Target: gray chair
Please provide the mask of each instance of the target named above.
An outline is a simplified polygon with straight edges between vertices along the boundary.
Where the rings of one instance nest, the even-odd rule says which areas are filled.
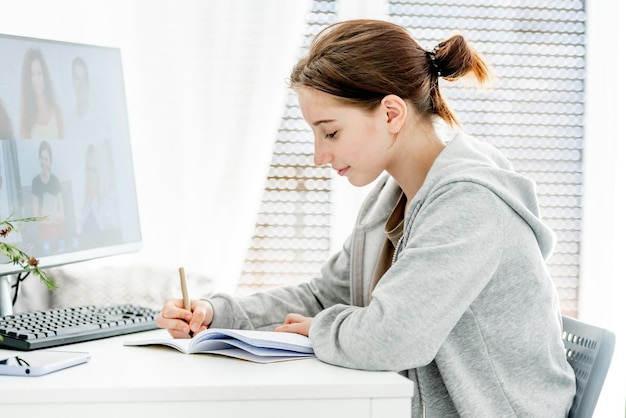
[[[576,378],[576,393],[569,414],[569,418],[582,418],[592,417],[599,396],[614,352],[615,338],[614,332],[582,322],[576,319],[563,316],[563,332],[562,337],[565,347],[567,360],[574,370]]]

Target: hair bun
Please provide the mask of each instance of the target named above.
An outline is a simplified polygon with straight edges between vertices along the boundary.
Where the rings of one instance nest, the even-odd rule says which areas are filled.
[[[454,81],[468,75],[472,74],[480,84],[486,83],[490,77],[490,72],[488,66],[480,55],[466,40],[462,35],[453,35],[453,36],[439,43],[433,51],[436,51],[435,60],[440,72],[440,76],[449,81]]]

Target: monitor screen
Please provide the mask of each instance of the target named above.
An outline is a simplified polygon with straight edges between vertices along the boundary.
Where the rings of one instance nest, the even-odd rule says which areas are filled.
[[[0,35],[0,158],[0,219],[40,216],[40,221],[18,224],[19,229],[3,238],[39,260],[41,267],[54,266],[138,250],[141,241],[120,50],[113,48],[4,35]],[[0,258],[0,275],[20,272],[19,267]]]

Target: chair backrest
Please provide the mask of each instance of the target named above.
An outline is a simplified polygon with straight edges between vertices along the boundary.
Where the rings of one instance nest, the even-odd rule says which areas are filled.
[[[615,340],[614,332],[582,322],[576,319],[563,316],[563,331],[562,338],[564,343],[567,360],[574,370],[576,378],[576,394],[568,418],[575,418],[592,417],[600,393],[613,355]]]

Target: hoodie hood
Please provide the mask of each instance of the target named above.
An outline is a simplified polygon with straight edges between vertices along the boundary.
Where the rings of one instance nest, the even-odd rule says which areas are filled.
[[[536,194],[536,185],[532,180],[514,171],[510,162],[495,148],[489,144],[475,139],[462,132],[458,132],[439,155],[431,168],[423,185],[410,204],[409,213],[413,212],[411,206],[417,205],[426,196],[435,189],[459,181],[476,183],[489,189],[501,199],[524,220],[533,230],[544,259],[548,259],[552,255],[556,242],[556,237],[553,231],[542,221]]]

